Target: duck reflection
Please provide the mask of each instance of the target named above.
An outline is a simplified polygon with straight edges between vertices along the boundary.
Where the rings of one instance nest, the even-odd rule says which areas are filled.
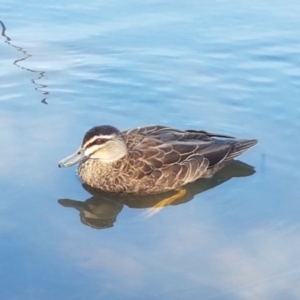
[[[169,198],[175,195],[177,191],[154,195],[118,195],[94,190],[83,184],[83,188],[89,192],[93,196],[84,201],[80,201],[69,199],[59,199],[58,201],[62,206],[76,208],[80,213],[80,219],[82,223],[96,229],[100,229],[109,228],[113,226],[117,219],[118,214],[120,213],[125,205],[131,208],[142,208],[147,209],[144,213],[145,216],[151,216],[160,210],[163,206],[172,205],[177,205],[185,203],[193,199],[195,195],[199,194],[217,186],[235,177],[245,177],[253,175],[255,172],[254,167],[235,159],[233,162],[214,175],[213,178],[207,179],[201,179],[185,186],[185,193],[181,198],[177,199],[171,203],[166,204],[163,199]]]
[[[45,77],[45,72],[32,69],[24,67],[25,66],[20,65],[21,62],[26,60],[31,57],[33,56],[27,52],[24,48],[17,46],[16,45],[12,43],[12,39],[6,34],[6,27],[4,23],[0,20],[1,32],[1,37],[2,35],[5,39],[5,43],[6,43],[17,50],[18,51],[22,53],[23,57],[19,59],[15,60],[13,64],[19,68],[27,71],[32,73],[36,73],[39,77],[31,79],[31,82],[36,86],[35,90],[42,92],[43,96],[43,98],[41,101],[42,103],[47,104],[47,97],[49,94],[49,92],[45,90],[48,86],[37,82],[40,80]]]

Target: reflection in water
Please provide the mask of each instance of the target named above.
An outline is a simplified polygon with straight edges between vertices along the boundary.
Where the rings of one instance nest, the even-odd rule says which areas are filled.
[[[29,72],[35,73],[39,74],[37,78],[31,79],[31,81],[35,86],[36,84],[35,90],[42,92],[44,96],[41,102],[45,104],[48,104],[46,100],[47,100],[47,95],[50,93],[46,91],[47,85],[42,84],[36,82],[45,77],[45,72],[43,71],[39,71],[24,67],[19,64],[21,62],[26,60],[30,57],[32,57],[32,55],[22,48],[15,45],[11,43],[11,38],[6,35],[6,27],[2,21],[0,19],[0,24],[2,28],[2,30],[1,34],[5,39],[5,43],[13,47],[23,54],[24,56],[23,58],[16,60],[15,60],[13,64],[19,68],[20,68]]]
[[[65,207],[72,207],[76,209],[80,212],[80,219],[82,223],[96,229],[100,229],[112,227],[123,207],[125,205],[131,208],[147,208],[146,215],[153,215],[152,207],[159,207],[160,200],[170,197],[176,193],[175,191],[162,194],[154,195],[132,196],[134,195],[119,195],[97,191],[96,191],[84,185],[82,186],[93,196],[83,202],[69,199],[59,199],[58,202]],[[181,198],[172,203],[171,205],[178,205],[192,200],[194,196],[219,185],[234,177],[244,177],[252,175],[255,173],[254,167],[240,161],[234,160],[233,162],[214,175],[212,179],[200,179],[195,182],[185,186],[187,193]]]

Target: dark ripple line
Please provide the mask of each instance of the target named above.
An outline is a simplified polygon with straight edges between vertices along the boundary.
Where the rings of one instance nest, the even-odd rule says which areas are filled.
[[[32,69],[24,67],[18,63],[26,60],[30,57],[32,57],[32,55],[27,52],[24,48],[15,45],[10,41],[12,41],[10,37],[6,35],[6,27],[4,23],[0,20],[0,24],[2,28],[2,30],[1,34],[5,39],[5,43],[6,43],[16,49],[24,55],[24,57],[20,59],[15,60],[13,64],[19,68],[27,71],[30,72],[39,74],[40,75],[36,78],[30,80],[35,86],[36,84],[35,90],[41,92],[41,93],[46,96],[41,100],[42,103],[47,104],[47,95],[49,95],[49,91],[46,91],[47,85],[36,82],[38,81],[45,77],[46,72]]]

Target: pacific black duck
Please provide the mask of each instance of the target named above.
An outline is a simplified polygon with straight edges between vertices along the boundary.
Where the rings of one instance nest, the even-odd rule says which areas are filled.
[[[78,174],[82,181],[93,188],[116,193],[153,194],[176,189],[200,178],[208,178],[238,156],[257,143],[257,139],[239,139],[225,135],[212,133],[200,130],[180,130],[164,126],[152,126],[140,127],[122,131],[110,125],[95,126],[85,133],[81,146],[74,154],[64,159],[59,163],[59,167],[67,167],[79,163]]]

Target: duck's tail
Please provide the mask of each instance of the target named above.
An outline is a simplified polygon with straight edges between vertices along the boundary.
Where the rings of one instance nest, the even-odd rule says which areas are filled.
[[[229,161],[240,155],[256,144],[257,144],[258,140],[256,139],[238,139],[231,142],[233,142],[232,147],[225,159],[224,163],[225,162]]]

